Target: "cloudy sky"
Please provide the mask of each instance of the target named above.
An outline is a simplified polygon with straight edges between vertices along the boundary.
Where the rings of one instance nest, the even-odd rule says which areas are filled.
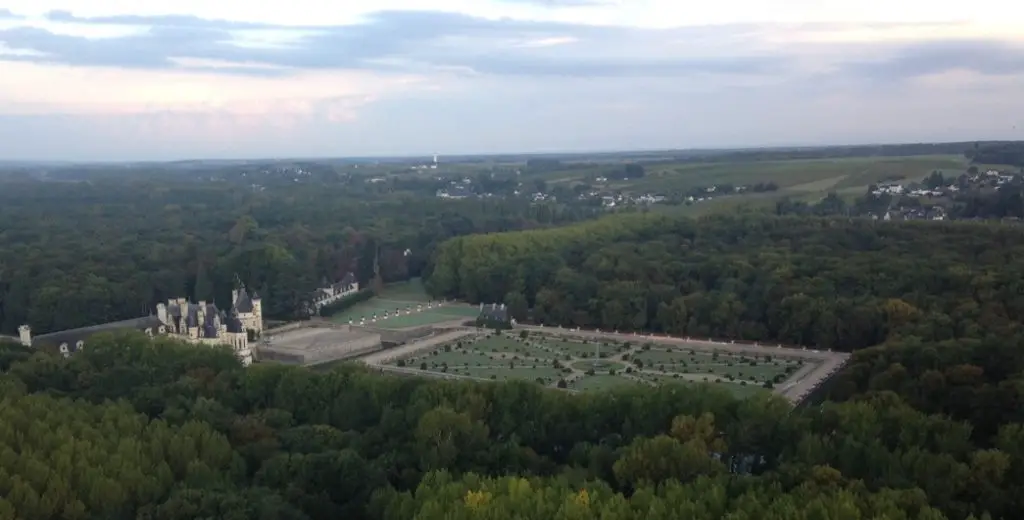
[[[1002,0],[974,0],[968,4],[943,0],[716,0],[705,2],[670,0],[262,0],[256,3],[233,0],[2,0],[0,10],[0,159],[140,160],[151,159],[387,155],[606,150],[1024,138],[1024,5]]]

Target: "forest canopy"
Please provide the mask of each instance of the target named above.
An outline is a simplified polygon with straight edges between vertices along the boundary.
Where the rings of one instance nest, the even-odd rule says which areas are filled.
[[[672,519],[676,518],[923,519],[1003,518],[1024,506],[1019,490],[1024,484],[1024,423],[1004,422],[990,435],[976,435],[968,422],[915,409],[892,390],[852,391],[849,400],[794,410],[786,401],[766,394],[740,401],[723,390],[704,385],[624,388],[608,393],[578,395],[522,383],[476,383],[382,376],[353,366],[326,372],[270,364],[242,368],[228,349],[200,347],[133,333],[105,334],[70,359],[0,342],[0,519],[102,518],[123,519],[265,518],[306,519],[364,518],[377,520],[475,518]],[[872,377],[884,377],[880,365]]]
[[[365,288],[373,275],[373,262],[379,248],[380,272],[385,282],[409,279],[425,269],[436,245],[447,238],[471,233],[516,230],[573,222],[591,216],[592,210],[556,204],[536,204],[523,200],[445,200],[400,192],[362,193],[357,190],[366,182],[340,183],[336,178],[313,184],[261,180],[280,183],[264,191],[251,189],[256,179],[246,177],[215,182],[175,172],[157,176],[138,174],[127,178],[88,177],[85,182],[0,182],[0,286],[0,334],[15,334],[19,325],[28,324],[38,334],[145,316],[160,302],[179,297],[212,301],[228,308],[231,291],[240,280],[263,297],[265,315],[276,320],[301,316],[310,293],[324,281],[334,282],[353,272]]]
[[[561,228],[468,236],[451,239],[439,246],[427,286],[436,295],[478,302],[504,301],[517,319],[543,324],[668,332],[674,335],[750,340],[852,351],[909,335],[928,341],[1018,334],[1024,317],[1024,265],[1014,259],[1024,258],[1024,228],[983,223],[877,222],[865,219],[837,219],[750,214],[709,217],[698,221],[670,214],[615,215]]]

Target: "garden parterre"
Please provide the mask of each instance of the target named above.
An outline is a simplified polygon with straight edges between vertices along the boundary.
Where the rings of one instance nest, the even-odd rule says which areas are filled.
[[[680,347],[648,342],[602,341],[525,331],[484,333],[392,361],[390,365],[420,370],[427,375],[431,373],[499,381],[512,380],[535,381],[542,385],[581,391],[601,390],[623,385],[656,384],[667,382],[720,384],[741,395],[768,390],[782,383],[798,370],[806,362],[795,355],[735,353],[705,347]]]

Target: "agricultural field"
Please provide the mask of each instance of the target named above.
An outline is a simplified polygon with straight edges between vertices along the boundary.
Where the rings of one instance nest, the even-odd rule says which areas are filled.
[[[750,192],[720,196],[684,207],[684,211],[695,216],[734,210],[741,208],[760,209],[773,206],[780,198],[789,197],[815,203],[832,191],[845,198],[853,198],[863,195],[871,184],[886,180],[920,181],[937,169],[947,176],[954,176],[966,171],[967,161],[960,155],[922,155],[898,157],[860,157],[831,159],[769,160],[725,162],[652,164],[645,166],[646,174],[641,178],[607,183],[603,189],[609,191],[624,191],[636,194],[648,193],[669,196],[687,194],[695,189],[724,184],[736,186],[773,182],[779,187],[776,191],[757,193]],[[583,170],[578,169],[552,173],[549,183],[571,185],[579,183],[593,184],[593,179],[618,166],[605,165]]]
[[[413,356],[390,361],[389,365],[438,374],[497,381],[518,380],[534,381],[543,385],[581,391],[597,391],[621,386],[650,385],[667,382],[688,383],[707,383],[720,385],[741,396],[767,391],[783,382],[805,362],[795,356],[739,354],[700,347],[684,348],[655,344],[573,339],[534,332],[480,334],[460,341],[417,353]]]
[[[376,327],[397,329],[402,328],[422,326],[462,319],[473,319],[479,315],[479,308],[459,303],[431,301],[418,278],[406,282],[386,285],[379,296],[358,304],[330,317],[331,321],[344,324],[350,323],[372,325]]]
[[[904,178],[908,180],[921,180],[935,170],[953,169],[960,171],[966,168],[966,161],[960,156],[938,156],[883,157],[766,161],[677,164],[651,166],[644,178],[628,182],[632,189],[659,190],[683,190],[723,183],[742,185],[771,181],[778,185],[781,191],[788,190],[796,192],[816,192],[865,187],[885,179]]]

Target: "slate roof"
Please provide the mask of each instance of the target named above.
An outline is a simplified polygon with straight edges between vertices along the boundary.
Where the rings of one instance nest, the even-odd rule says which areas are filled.
[[[76,345],[78,341],[83,341],[94,334],[123,330],[134,330],[143,331],[148,328],[156,332],[161,323],[158,317],[154,316],[143,317],[68,330],[35,336],[32,339],[33,345],[40,344],[58,346],[63,343],[67,343],[69,351],[73,352],[77,349]]]
[[[484,320],[504,322],[510,321],[510,318],[507,309],[503,307],[484,306],[479,317]]]
[[[329,283],[326,278],[323,279],[321,288],[314,290],[311,296],[314,301],[319,301],[330,297],[347,290],[357,282],[355,275],[349,271],[340,281],[333,283]]]
[[[249,313],[253,312],[254,308],[251,298],[245,288],[246,287],[241,287],[238,291],[237,297],[233,305],[234,309],[241,313]]]
[[[205,309],[199,304],[187,302],[183,306],[172,302],[167,307],[168,318],[178,330],[182,330],[183,326],[189,328],[195,327],[200,329],[200,337],[207,338],[215,338],[218,334],[219,324],[226,322],[227,316],[212,303],[205,303]],[[204,318],[202,323],[199,321],[199,310],[204,310]]]
[[[237,310],[232,310],[231,314],[227,316],[224,316],[224,323],[226,324],[227,332],[232,333],[238,333],[245,332],[244,326],[239,317]]]

